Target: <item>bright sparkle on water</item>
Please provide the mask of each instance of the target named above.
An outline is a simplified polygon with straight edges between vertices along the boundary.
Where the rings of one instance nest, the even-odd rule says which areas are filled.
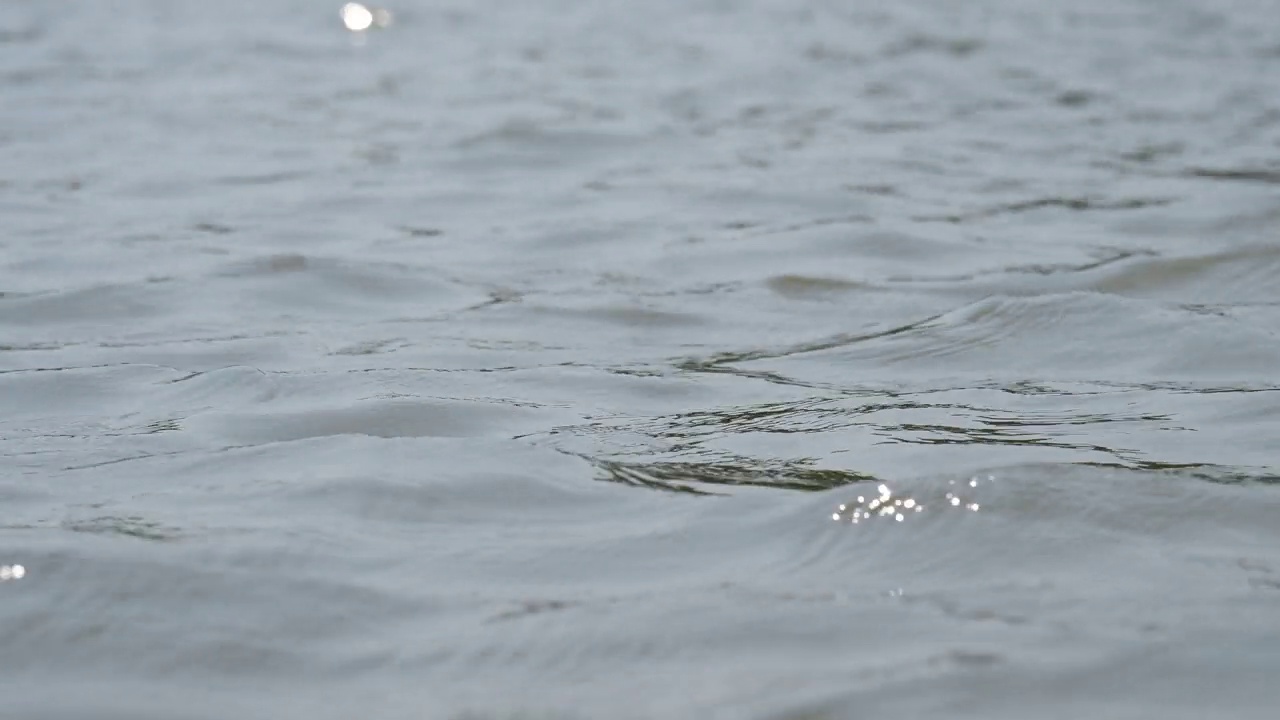
[[[391,22],[391,13],[385,9],[372,9],[362,4],[352,2],[344,5],[340,11],[345,27],[352,32],[362,32],[373,27],[386,28]]]
[[[0,581],[4,581],[22,579],[25,575],[25,567],[21,565],[4,565],[0,567]]]
[[[366,30],[372,26],[374,21],[374,17],[373,12],[363,5],[358,3],[346,3],[341,10],[341,14],[344,24],[349,31],[358,32]]]
[[[920,499],[903,495],[895,496],[894,491],[886,484],[879,484],[877,488],[879,495],[871,497],[857,495],[856,502],[841,503],[832,514],[832,521],[845,521],[855,524],[877,518],[884,518],[902,523],[909,515],[924,512],[926,503]],[[963,498],[955,492],[946,492],[945,497],[940,499],[942,508],[962,508],[977,513],[982,506],[970,498]],[[976,476],[962,482],[970,488],[977,488],[980,483]],[[987,476],[986,481],[991,483],[995,480],[994,476]],[[950,480],[948,486],[956,486],[958,481]]]

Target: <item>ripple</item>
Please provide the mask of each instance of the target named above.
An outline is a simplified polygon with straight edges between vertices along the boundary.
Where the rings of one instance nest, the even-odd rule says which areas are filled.
[[[1240,168],[1236,169],[1193,168],[1186,171],[1187,176],[1216,180],[1251,182],[1267,184],[1280,184],[1280,171],[1271,169]]]
[[[0,321],[16,326],[44,327],[50,325],[61,325],[116,322],[136,322],[140,319],[158,315],[179,302],[172,291],[145,284],[107,285],[63,291],[50,291],[0,299]]]
[[[317,407],[295,412],[265,410],[247,413],[209,412],[188,419],[187,426],[202,433],[211,433],[233,444],[254,444],[291,441],[342,435],[363,435],[388,438],[421,437],[462,437],[510,434],[537,421],[538,413],[529,409],[480,402],[434,401],[401,399],[367,401],[344,407],[332,408]]]
[[[1031,297],[992,297],[937,317],[874,334],[838,338],[783,350],[727,356],[714,364],[744,363],[743,369],[771,371],[793,376],[801,369],[801,379],[827,379],[833,374],[824,368],[816,376],[808,370],[829,362],[831,370],[873,366],[880,377],[896,377],[922,371],[990,377],[995,369],[1003,377],[1097,380],[1099,375],[1090,369],[1105,361],[1107,379],[1134,377],[1193,378],[1226,374],[1248,380],[1266,377],[1266,368],[1280,362],[1280,341],[1275,337],[1223,319],[1127,299],[1082,293]],[[1108,320],[1119,312],[1142,320],[1117,326]],[[1194,349],[1210,345],[1224,349],[1217,355],[1200,357]]]
[[[1197,255],[1135,259],[1122,267],[1110,268],[1090,284],[1090,288],[1102,292],[1135,297],[1157,298],[1186,303],[1270,303],[1278,300],[1276,277],[1280,275],[1280,248],[1273,246],[1253,246]]]
[[[64,522],[63,527],[73,532],[106,535],[116,535],[151,541],[172,541],[180,538],[184,535],[180,529],[166,526],[158,522],[135,516],[120,517],[112,516],[102,516],[87,519]]]
[[[396,263],[380,263],[291,253],[270,255],[229,263],[216,273],[215,280],[221,292],[231,295],[246,311],[260,314],[269,308],[278,315],[306,309],[312,311],[323,310],[333,313],[363,311],[370,307],[413,308],[420,313],[455,311],[487,301],[489,293],[485,289],[465,286],[458,281],[432,269]]]
[[[1082,197],[1074,198],[1050,197],[1005,204],[964,213],[935,216],[921,216],[916,219],[923,221],[943,221],[953,223],[961,223],[995,217],[1002,215],[1022,213],[1050,208],[1059,208],[1078,212],[1135,210],[1170,205],[1174,198],[1135,198],[1116,200]]]
[[[659,462],[649,463],[624,462],[598,459],[593,461],[602,473],[601,480],[640,487],[693,494],[715,494],[710,490],[699,487],[704,485],[717,486],[753,486],[814,492],[866,481],[872,478],[865,474],[841,470],[810,467],[806,463],[793,461],[750,461],[746,459],[738,463]]]

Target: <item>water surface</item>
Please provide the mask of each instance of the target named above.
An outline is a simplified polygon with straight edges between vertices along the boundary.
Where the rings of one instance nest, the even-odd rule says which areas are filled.
[[[576,2],[402,2],[387,29],[353,36],[332,5],[308,1],[50,3],[9,0],[0,24],[0,564],[0,716],[20,718],[1128,718],[1271,718],[1280,698],[1280,286],[1280,26],[1270,0],[1083,0],[1058,9],[1008,0]]]

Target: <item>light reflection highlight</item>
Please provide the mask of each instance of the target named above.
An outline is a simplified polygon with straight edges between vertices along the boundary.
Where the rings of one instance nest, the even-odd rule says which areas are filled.
[[[389,10],[378,8],[370,8],[360,3],[351,2],[342,6],[340,13],[344,25],[350,32],[362,32],[374,27],[381,28],[389,27],[393,18]]]
[[[920,497],[896,496],[893,489],[882,483],[877,487],[878,495],[870,497],[859,495],[855,502],[841,503],[831,515],[833,521],[857,524],[881,518],[900,523],[912,514],[925,512],[926,502]],[[982,506],[971,497],[961,497],[961,490],[946,492],[942,498],[938,498],[929,506],[941,509],[952,508],[978,512]],[[975,476],[963,481],[950,480],[948,486],[958,486],[962,489],[975,489],[984,483],[994,482],[995,476],[988,475],[981,479]],[[973,494],[965,491],[966,496]]]
[[[25,567],[19,564],[11,565],[6,565],[0,566],[0,582],[12,580],[18,580],[25,577],[26,571]]]

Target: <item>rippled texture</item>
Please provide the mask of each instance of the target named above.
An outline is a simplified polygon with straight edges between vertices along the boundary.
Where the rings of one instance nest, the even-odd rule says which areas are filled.
[[[1088,0],[1056,6],[1012,0],[573,2],[567,0],[403,1],[383,30],[347,33],[336,2],[8,2],[0,16],[0,579],[0,716],[55,718],[981,718],[1273,718],[1280,697],[1280,119],[1280,25],[1271,0]]]

